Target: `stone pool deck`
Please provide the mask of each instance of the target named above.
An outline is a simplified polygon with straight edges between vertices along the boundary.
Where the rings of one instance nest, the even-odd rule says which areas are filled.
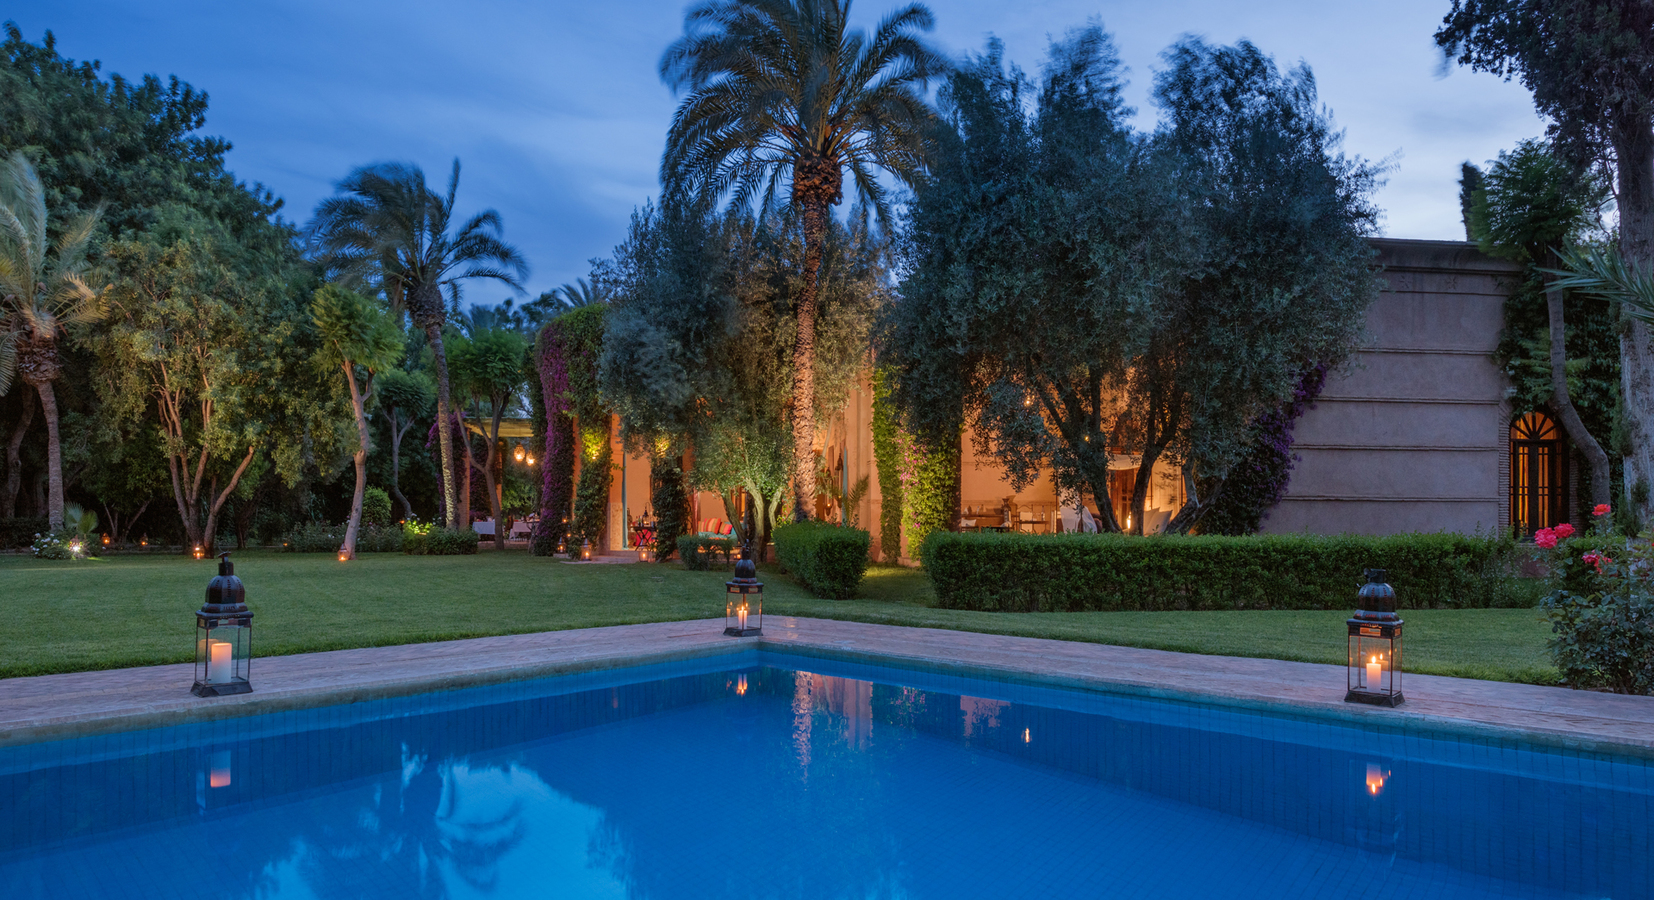
[[[1331,717],[1356,723],[1391,724],[1410,729],[1461,731],[1587,751],[1654,757],[1654,697],[1633,697],[1558,688],[1410,674],[1404,680],[1406,703],[1393,711],[1345,703],[1343,667],[1272,660],[1197,655],[1073,642],[943,630],[773,616],[765,620],[763,638],[724,638],[721,619],[609,627],[255,659],[253,694],[203,700],[189,694],[193,666],[174,665],[0,680],[0,746],[81,735],[309,707],[539,676],[732,653],[755,645],[788,654],[880,663],[903,662],[959,673]]]

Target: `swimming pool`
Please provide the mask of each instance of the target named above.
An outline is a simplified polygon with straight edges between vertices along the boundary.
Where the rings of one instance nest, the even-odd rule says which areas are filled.
[[[633,898],[1266,897],[1654,897],[1654,771],[1647,760],[1578,754],[1456,734],[1391,731],[1298,717],[752,651],[705,659],[0,749],[0,898],[629,897]]]

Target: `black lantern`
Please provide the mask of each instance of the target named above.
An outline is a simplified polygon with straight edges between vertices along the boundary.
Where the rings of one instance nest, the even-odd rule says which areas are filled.
[[[234,575],[228,553],[220,554],[219,574],[208,584],[204,606],[197,612],[197,646],[194,694],[201,697],[220,696],[250,692],[251,622],[253,615],[245,604],[245,589],[240,579]]]
[[[1359,702],[1394,707],[1403,702],[1402,685],[1402,621],[1396,613],[1396,596],[1392,587],[1385,582],[1386,572],[1382,569],[1369,569],[1364,572],[1368,582],[1359,591],[1359,608],[1348,622],[1347,702]]]
[[[756,564],[751,560],[748,548],[743,545],[740,559],[735,566],[733,579],[726,583],[727,598],[725,635],[740,637],[761,635],[763,584],[756,579]]]

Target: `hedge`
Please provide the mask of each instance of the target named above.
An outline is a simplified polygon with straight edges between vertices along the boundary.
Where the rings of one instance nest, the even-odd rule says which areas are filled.
[[[720,557],[726,565],[733,557],[736,542],[730,538],[714,538],[691,535],[684,535],[677,538],[676,545],[678,554],[686,569],[700,571],[709,570],[714,562]]]
[[[37,534],[44,534],[49,531],[49,523],[47,517],[14,517],[10,518],[0,518],[0,549],[25,549],[30,547]]]
[[[774,529],[773,538],[779,563],[817,596],[833,599],[847,599],[854,596],[868,566],[870,547],[870,534],[864,530],[811,521],[790,524]]]
[[[336,553],[342,547],[347,526],[311,523],[297,528],[283,536],[281,549],[285,552],[314,553]],[[404,530],[402,526],[387,527],[363,526],[358,529],[356,552],[397,552],[404,550]]]
[[[465,555],[476,554],[478,550],[479,535],[470,528],[452,529],[410,522],[404,528],[403,552],[410,555]]]
[[[938,607],[993,611],[1272,609],[1352,609],[1365,568],[1385,568],[1402,607],[1480,607],[1529,605],[1506,571],[1515,564],[1514,541],[1452,534],[1411,534],[1382,537],[1348,536],[1205,536],[1039,535],[935,532],[925,543],[923,560],[936,589]]]

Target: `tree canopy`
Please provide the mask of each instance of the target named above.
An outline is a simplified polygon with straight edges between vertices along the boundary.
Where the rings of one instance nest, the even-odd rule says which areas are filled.
[[[1250,442],[1256,419],[1290,398],[1307,369],[1344,359],[1377,286],[1370,270],[1374,170],[1340,155],[1306,68],[1283,74],[1251,44],[1215,48],[1190,38],[1169,50],[1154,94],[1165,115],[1155,135],[1136,134],[1126,124],[1120,65],[1109,36],[1094,25],[1055,42],[1037,88],[1004,60],[998,44],[950,77],[942,94],[947,123],[932,178],[920,185],[903,233],[906,279],[880,330],[881,361],[890,365],[891,396],[908,424],[933,446],[946,446],[968,422],[983,453],[999,459],[1019,485],[1048,470],[1063,494],[1091,493],[1110,529],[1116,529],[1110,471],[1125,466],[1137,471],[1135,528],[1141,529],[1143,494],[1158,458],[1182,464],[1189,498],[1173,527],[1192,528]]]

